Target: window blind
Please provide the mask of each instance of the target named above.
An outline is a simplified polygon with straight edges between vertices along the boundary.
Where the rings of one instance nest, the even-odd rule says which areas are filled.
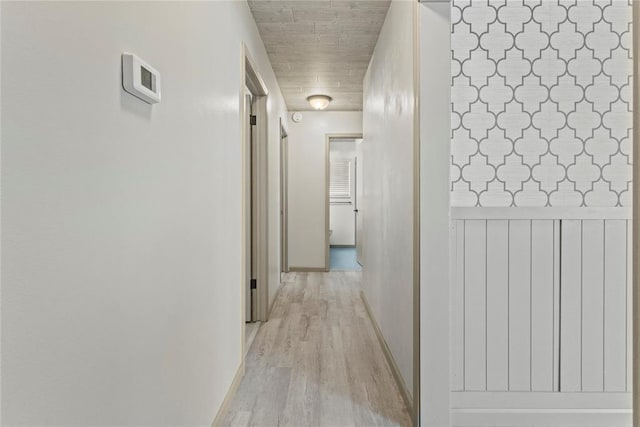
[[[351,161],[347,159],[332,159],[330,165],[330,199],[340,199],[344,201],[351,198]]]

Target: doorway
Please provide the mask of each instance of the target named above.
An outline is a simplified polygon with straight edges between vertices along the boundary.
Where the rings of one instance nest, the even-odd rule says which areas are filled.
[[[288,173],[288,135],[282,123],[282,118],[280,122],[280,201],[281,239],[280,243],[281,253],[281,281],[283,274],[289,272],[288,253]]]
[[[243,45],[243,82],[241,103],[242,121],[242,215],[243,232],[241,258],[243,321],[244,338],[243,343],[245,353],[257,331],[260,322],[267,320],[268,306],[268,281],[267,268],[268,264],[267,205],[268,201],[267,174],[267,104],[268,92],[247,49]]]
[[[358,149],[362,141],[362,135],[328,135],[327,140],[327,256],[326,264],[328,271],[362,271],[362,215],[359,201],[362,188],[361,157],[361,149]]]

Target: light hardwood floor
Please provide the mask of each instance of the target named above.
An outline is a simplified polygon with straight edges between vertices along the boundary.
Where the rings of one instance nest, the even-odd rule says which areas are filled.
[[[245,324],[245,353],[249,353],[248,352],[254,340],[261,325],[261,322],[249,322]]]
[[[327,273],[291,273],[287,275],[276,301],[269,321],[261,326],[246,359],[246,374],[231,404],[224,422],[224,426],[290,426],[301,427],[328,426],[332,427],[353,426],[411,426],[410,418],[367,314],[360,295],[360,272],[332,272]]]

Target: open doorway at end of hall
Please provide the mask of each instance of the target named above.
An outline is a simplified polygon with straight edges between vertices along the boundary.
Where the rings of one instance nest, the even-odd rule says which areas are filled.
[[[331,136],[327,137],[328,153],[328,198],[327,202],[328,224],[328,249],[327,247],[329,271],[361,271],[363,262],[362,255],[362,212],[360,204],[360,195],[362,191],[362,164],[361,135]]]

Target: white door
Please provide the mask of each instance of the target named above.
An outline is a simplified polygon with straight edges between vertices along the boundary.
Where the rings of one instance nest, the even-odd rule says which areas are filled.
[[[281,258],[281,272],[284,273],[289,271],[288,262],[288,229],[287,220],[288,198],[288,137],[283,134],[281,140],[281,149],[280,153],[281,157],[281,173],[280,177],[281,181]]]
[[[262,283],[258,283],[258,260],[259,256],[258,233],[258,155],[257,135],[256,128],[257,121],[256,114],[256,98],[252,97],[249,121],[250,123],[250,177],[250,219],[251,240],[250,244],[251,250],[250,277],[251,279],[249,284],[250,290],[250,308],[251,306],[250,316],[252,321],[257,320],[257,286],[262,286]]]
[[[250,119],[252,98],[251,94],[247,89],[245,93],[245,103],[244,110],[248,116],[245,119],[245,142],[244,140],[245,164],[245,192],[244,196],[245,200],[245,255],[246,259],[245,270],[245,321],[250,323],[252,310],[252,293],[251,286],[253,258],[252,253],[252,180],[251,168],[252,164],[251,159],[252,154],[251,143],[251,128]]]
[[[363,192],[363,174],[362,151],[362,139],[356,141],[356,157],[355,164],[356,186],[354,201],[355,222],[356,236],[356,254],[357,262],[361,265],[363,265],[363,235],[362,231],[363,227],[363,214],[361,208],[361,196]]]

